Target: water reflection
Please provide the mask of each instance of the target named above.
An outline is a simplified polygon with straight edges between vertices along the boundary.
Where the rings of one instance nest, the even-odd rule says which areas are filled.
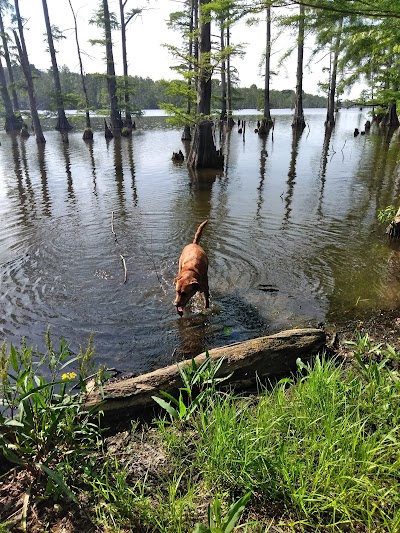
[[[266,170],[266,163],[268,155],[266,147],[268,137],[270,132],[270,128],[268,128],[266,134],[260,137],[261,141],[260,164],[260,179],[259,184],[257,188],[258,192],[257,208],[256,213],[256,218],[259,218],[262,207],[264,201],[263,196],[264,183]]]
[[[129,168],[131,179],[131,185],[133,201],[133,206],[136,207],[138,203],[138,197],[136,184],[135,173],[135,166],[133,154],[133,144],[132,137],[128,137],[128,154]]]
[[[38,146],[38,156],[39,168],[41,179],[42,192],[43,210],[43,214],[48,217],[52,216],[51,215],[51,202],[48,185],[47,170],[46,166],[45,151],[45,143],[39,143]]]
[[[93,192],[96,197],[97,196],[97,192],[96,171],[96,166],[95,162],[94,153],[93,140],[87,140],[86,139],[85,144],[88,148],[90,158],[91,176],[92,174]]]
[[[62,148],[65,164],[65,168],[67,180],[68,199],[70,199],[72,204],[76,204],[76,201],[73,184],[72,173],[71,168],[70,147],[69,143],[63,143]]]
[[[322,209],[325,188],[328,159],[330,144],[333,128],[331,127],[326,127],[325,130],[321,159],[319,174],[320,184],[320,193],[318,205],[318,214],[320,218],[323,216]]]
[[[303,133],[303,129],[292,128],[292,134],[291,155],[289,169],[288,173],[287,188],[287,192],[284,199],[285,207],[284,222],[283,227],[287,227],[292,209],[291,208],[292,200],[294,191],[294,187],[296,182],[296,164],[297,160],[299,143]]]

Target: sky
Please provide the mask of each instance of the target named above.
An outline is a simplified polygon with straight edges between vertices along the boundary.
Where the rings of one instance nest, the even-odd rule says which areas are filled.
[[[128,0],[127,8],[146,7],[141,16],[135,18],[127,28],[127,44],[129,63],[129,74],[157,80],[162,79],[169,80],[178,77],[170,67],[175,61],[163,44],[180,45],[180,34],[168,28],[166,22],[171,12],[180,10],[180,0],[151,0],[147,3],[143,0]],[[241,87],[249,87],[254,84],[261,89],[264,84],[260,64],[265,43],[265,20],[261,20],[258,26],[248,27],[244,22],[234,26],[231,35],[232,44],[244,43],[245,47],[245,56],[241,59],[237,58],[233,59],[233,66],[237,69]],[[21,16],[26,19],[25,36],[30,62],[40,69],[47,70],[51,65],[50,56],[46,51],[45,26],[41,0],[19,0]],[[80,46],[84,53],[83,58],[84,68],[87,73],[104,72],[104,49],[99,45],[91,45],[88,40],[100,37],[100,30],[94,26],[90,25],[89,21],[98,5],[98,0],[71,0],[77,18]],[[51,24],[63,31],[66,38],[56,44],[58,67],[65,65],[72,71],[79,72],[79,66],[74,34],[74,23],[68,0],[47,0]],[[278,73],[272,79],[271,88],[279,90],[288,89],[295,89],[296,53],[278,70],[278,61],[287,48],[295,44],[295,37],[286,34],[280,37],[273,46],[272,69]],[[303,91],[313,94],[322,94],[318,87],[318,82],[326,80],[327,75],[322,68],[328,65],[326,57],[312,66],[312,72],[306,65],[303,83]],[[122,74],[121,47],[117,32],[113,32],[114,58],[117,74]],[[119,13],[117,0],[109,0],[109,9]],[[305,50],[306,61],[312,47],[306,43]],[[356,88],[349,96],[355,96],[360,91]],[[217,28],[212,25],[212,32],[217,32]]]

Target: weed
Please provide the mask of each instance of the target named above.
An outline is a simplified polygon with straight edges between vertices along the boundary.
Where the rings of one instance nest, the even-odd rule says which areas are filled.
[[[184,366],[178,365],[178,370],[184,386],[179,388],[179,397],[175,398],[170,394],[164,391],[160,391],[160,394],[170,402],[168,402],[161,398],[153,396],[154,401],[166,410],[172,420],[184,422],[190,419],[195,412],[209,397],[215,393],[216,386],[230,377],[217,378],[217,374],[225,358],[221,357],[217,362],[212,361],[207,350],[205,359],[202,364],[198,366],[193,358],[190,365]]]
[[[215,496],[213,503],[208,505],[208,510],[207,514],[208,522],[207,526],[197,523],[193,533],[230,533],[233,531],[243,512],[247,503],[251,496],[251,492],[250,491],[231,506],[226,518],[222,517],[221,506],[218,496]]]
[[[397,210],[396,206],[390,205],[379,211],[377,217],[379,222],[381,223],[385,223],[392,222],[396,214]]]
[[[26,346],[24,340],[18,350],[12,343],[8,351],[4,343],[1,349],[0,364],[1,385],[0,414],[0,423],[2,427],[0,434],[0,452],[10,462],[25,468],[31,472],[35,480],[44,484],[48,495],[56,499],[61,494],[76,502],[76,498],[64,478],[65,469],[73,470],[82,458],[97,447],[100,436],[99,425],[91,419],[90,413],[83,410],[81,392],[71,392],[77,383],[81,389],[85,388],[85,374],[89,368],[93,353],[90,337],[86,351],[81,350],[78,356],[73,355],[64,339],[60,340],[58,350],[53,347],[49,330],[46,335],[46,353],[41,354]],[[64,371],[77,360],[82,373]]]

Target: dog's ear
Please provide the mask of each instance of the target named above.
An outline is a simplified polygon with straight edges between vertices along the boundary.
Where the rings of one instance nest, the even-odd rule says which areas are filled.
[[[199,291],[200,287],[199,283],[196,281],[194,281],[190,283],[190,285],[194,291]]]

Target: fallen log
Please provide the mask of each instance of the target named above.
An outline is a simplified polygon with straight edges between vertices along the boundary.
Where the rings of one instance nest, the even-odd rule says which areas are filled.
[[[305,361],[309,361],[314,355],[322,350],[326,343],[326,336],[324,330],[307,328],[283,331],[274,335],[262,337],[209,350],[208,354],[211,360],[216,362],[222,357],[224,358],[216,377],[225,377],[230,375],[229,380],[224,382],[242,390],[255,385],[257,381],[287,375],[296,370],[296,361],[298,357]],[[103,395],[96,389],[88,393],[85,400],[85,409],[102,410],[107,421],[112,417],[116,420],[142,412],[147,409],[155,407],[155,403],[151,396],[160,396],[160,390],[174,394],[183,386],[178,367],[184,368],[193,364],[191,358],[143,375],[103,384]],[[193,358],[197,366],[201,365],[207,357],[205,352]]]

